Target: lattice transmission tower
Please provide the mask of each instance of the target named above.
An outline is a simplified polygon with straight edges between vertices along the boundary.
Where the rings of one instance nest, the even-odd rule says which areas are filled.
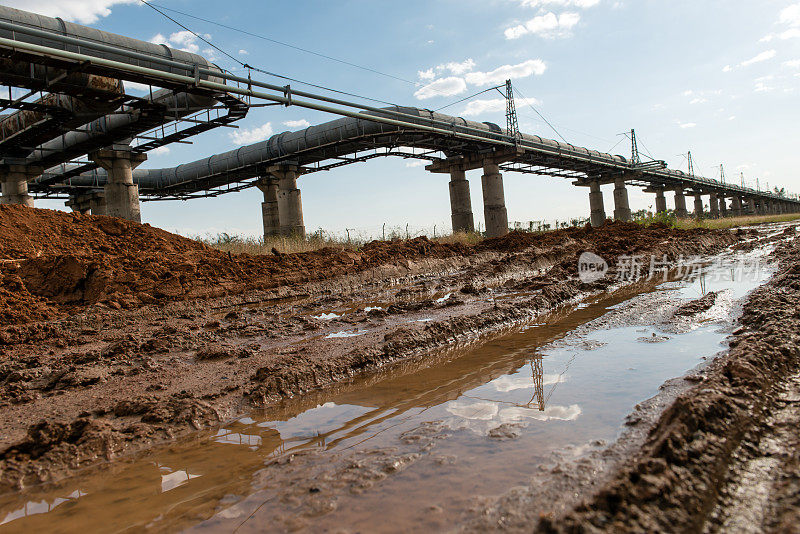
[[[516,140],[520,139],[520,135],[517,114],[514,99],[512,83],[509,78],[506,82],[506,92],[505,96],[506,100],[507,135],[514,138]]]

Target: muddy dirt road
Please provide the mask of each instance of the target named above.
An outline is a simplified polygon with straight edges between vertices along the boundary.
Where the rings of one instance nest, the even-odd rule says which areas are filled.
[[[636,255],[670,258],[779,247],[772,255],[783,280],[792,260],[793,235],[776,226],[760,230],[682,231],[617,224],[534,235],[516,233],[475,246],[438,244],[421,238],[405,242],[368,244],[358,251],[327,250],[295,255],[231,256],[159,230],[112,219],[2,206],[0,210],[0,399],[2,512],[18,514],[17,502],[61,504],[103,487],[104,473],[121,473],[138,480],[155,464],[144,452],[158,444],[161,487],[186,491],[188,481],[201,480],[223,493],[151,527],[156,530],[194,525],[214,516],[223,531],[239,517],[217,517],[231,495],[243,494],[255,502],[266,494],[212,483],[214,477],[241,471],[245,486],[253,484],[252,472],[265,464],[263,455],[246,453],[273,443],[262,484],[301,488],[282,509],[297,512],[257,519],[289,529],[320,526],[307,518],[329,515],[331,503],[351,502],[348,510],[360,509],[355,501],[325,496],[324,480],[350,480],[347,488],[366,483],[369,473],[381,473],[366,488],[418,461],[468,471],[477,465],[452,463],[460,453],[424,456],[442,436],[465,431],[441,426],[442,417],[419,419],[417,407],[436,405],[498,379],[497,392],[518,391],[508,381],[530,365],[529,379],[543,387],[560,383],[557,357],[547,361],[539,372],[528,356],[508,359],[485,349],[473,358],[464,356],[497,336],[529,331],[539,346],[604,315],[616,305],[655,289],[654,281],[617,281],[615,267],[621,258]],[[676,430],[698,433],[697,421],[664,422],[667,417],[687,417],[677,408],[697,386],[694,378],[676,385],[640,416],[646,423],[630,425],[634,438],[607,447],[599,440],[590,449],[608,459],[601,464],[606,487],[591,501],[600,479],[545,515],[522,489],[506,495],[508,486],[527,487],[530,478],[508,470],[487,482],[487,494],[501,495],[421,517],[415,527],[529,529],[543,517],[540,528],[558,530],[573,525],[652,527],[674,521],[657,501],[647,510],[636,478],[623,474],[657,464],[653,450],[665,454],[658,436]],[[410,426],[399,450],[376,447],[359,459],[315,459],[310,443],[329,443],[332,437],[304,442],[302,455],[283,454],[297,443],[254,432],[265,421],[293,421],[306,411],[331,423],[348,447],[374,432],[391,435],[362,414],[314,412],[315,406],[363,405],[365,381],[398,389],[382,395],[387,416],[370,416],[394,424],[399,403],[423,395],[407,407]],[[219,464],[219,456],[182,445],[166,450],[160,444],[210,439],[215,443],[239,442],[235,460],[218,475],[170,469],[180,457],[208,458],[203,465]],[[784,294],[758,289],[746,306],[733,351],[725,357],[740,361],[769,330],[768,317],[751,321],[757,301]],[[508,442],[518,458],[530,445],[520,417],[500,419],[486,412],[483,434],[491,443]],[[731,478],[721,496],[704,497],[708,528],[749,517],[747,509],[736,513],[723,500],[750,490]],[[702,294],[657,308],[689,323],[725,300],[704,287]],[[577,257],[587,250],[599,255],[612,266],[609,275],[588,285],[579,281]],[[645,389],[632,393],[594,433],[613,443],[620,421],[636,402],[653,395]],[[725,400],[745,393],[725,390],[713,378],[731,371],[717,358],[701,376]],[[651,372],[651,388],[699,363],[683,359],[673,368]],[[625,305],[629,327],[652,314],[653,302]],[[758,385],[786,379],[793,364],[772,364]],[[778,430],[756,432],[737,422],[743,436],[724,443],[755,443]],[[542,411],[550,421],[572,420],[569,403]],[[688,342],[690,347],[709,343],[703,355],[711,358],[725,333]],[[787,382],[777,402],[790,419],[794,386]],[[671,456],[655,475],[676,483],[675,495],[681,495],[680,476],[671,474]],[[671,505],[696,521],[703,514],[682,504],[689,494]],[[642,514],[613,505],[615,490]],[[791,512],[791,483],[783,480],[784,509]],[[550,451],[555,454],[571,442],[554,435]],[[420,485],[414,474],[405,491],[402,482],[395,490],[399,496]],[[772,348],[792,346],[781,329]],[[743,452],[738,470],[758,470]],[[439,384],[447,375],[450,386],[419,390],[418,384]],[[532,351],[530,337],[511,343]],[[630,332],[632,342],[642,344],[642,333]],[[341,525],[357,523],[353,514],[343,517]],[[796,343],[784,359],[796,359]],[[21,526],[16,514],[6,527]],[[311,472],[318,485],[305,487]],[[664,344],[664,358],[677,346]],[[484,408],[465,403],[468,413]],[[671,337],[661,329],[650,337]],[[751,427],[765,418],[752,415]],[[574,481],[581,478],[562,464]],[[699,410],[711,401],[697,401]]]

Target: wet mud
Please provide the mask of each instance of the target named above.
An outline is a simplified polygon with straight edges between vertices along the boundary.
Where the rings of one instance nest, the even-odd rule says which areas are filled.
[[[419,359],[431,351],[470,343],[617,284],[613,275],[588,285],[577,278],[577,256],[589,249],[613,264],[619,255],[638,253],[668,255],[712,253],[748,237],[740,232],[683,231],[616,223],[595,231],[589,227],[542,234],[514,233],[473,246],[436,244],[423,238],[402,242],[373,242],[356,251],[330,249],[301,254],[264,256],[228,255],[164,231],[110,218],[4,206],[0,207],[0,253],[3,284],[0,305],[4,319],[0,334],[0,427],[0,485],[12,489],[43,482],[187,432],[216,425],[248,410],[408,359]]]
[[[268,522],[286,530],[317,529],[326,522],[371,526],[382,502],[370,489],[379,485],[398,498],[433,480],[423,473],[444,473],[439,495],[448,495],[447,481],[475,468],[456,445],[465,430],[483,436],[479,450],[491,451],[499,443],[519,456],[529,443],[528,416],[507,415],[536,408],[536,393],[527,405],[509,406],[502,418],[480,398],[462,397],[490,379],[502,392],[510,374],[530,364],[532,376],[555,389],[561,380],[524,359],[474,361],[478,374],[467,370],[471,360],[460,355],[505,333],[511,335],[589,305],[594,297],[635,300],[576,329],[563,342],[586,352],[603,354],[604,338],[590,333],[598,329],[629,327],[629,342],[664,347],[706,322],[729,334],[741,307],[741,327],[731,338],[731,351],[683,376],[662,384],[658,395],[635,406],[619,439],[613,417],[591,441],[577,447],[579,433],[534,456],[540,472],[532,479],[505,466],[453,504],[431,504],[414,518],[387,515],[413,528],[483,530],[669,530],[671,525],[710,531],[752,521],[755,511],[730,505],[739,495],[770,493],[771,512],[757,516],[765,528],[780,528],[796,518],[797,456],[784,446],[795,412],[796,325],[779,328],[800,292],[793,230],[683,231],[618,224],[532,235],[516,233],[475,246],[437,244],[422,238],[405,242],[369,244],[359,251],[328,250],[296,255],[230,256],[159,230],[106,218],[0,207],[0,315],[0,470],[5,499],[23,489],[29,500],[22,511],[2,503],[11,515],[88,500],[103,503],[103,481],[71,487],[70,478],[106,480],[105,471],[131,476],[126,466],[145,472],[176,498],[199,479],[209,488],[171,503],[149,504],[167,529],[229,530],[240,524],[255,531]],[[729,292],[713,288],[682,300],[652,292],[653,280],[631,284],[615,279],[617,259],[635,254],[677,257],[752,250],[772,244],[778,247],[769,258],[780,266],[773,282],[749,296],[743,308]],[[280,420],[336,400],[336,405],[357,406],[366,382],[383,392],[383,380],[398,384],[386,413],[359,414],[333,433],[294,444]],[[210,439],[215,443],[237,443],[236,461],[222,474],[170,467],[197,453],[183,447],[186,439]],[[396,435],[381,426],[444,402],[461,423],[439,418],[417,422]],[[585,250],[607,259],[612,273],[587,285],[578,278],[577,258]],[[542,414],[533,420],[567,421],[576,416],[573,406],[550,406],[540,394]],[[453,376],[426,391],[403,377],[432,372],[437,384],[451,359]],[[141,464],[137,455],[170,442],[177,447]],[[775,443],[782,452],[765,464],[759,454],[763,443]],[[32,242],[36,226],[59,238]],[[677,364],[663,376],[679,376],[685,368]],[[613,411],[620,417],[631,410],[622,405]],[[272,426],[285,429],[276,439]],[[434,501],[423,492],[419,502]]]

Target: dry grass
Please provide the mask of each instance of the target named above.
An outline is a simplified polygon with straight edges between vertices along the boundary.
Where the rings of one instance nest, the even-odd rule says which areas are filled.
[[[710,229],[722,229],[767,223],[782,222],[786,222],[800,219],[800,214],[785,214],[781,215],[747,216],[715,219],[695,219],[689,218],[679,219],[675,222],[674,226],[679,229],[703,228]]]
[[[476,244],[482,241],[484,238],[480,233],[474,232],[466,232],[460,231],[455,233],[435,238],[433,241],[444,244],[454,244],[458,243],[470,245]]]
[[[271,254],[274,249],[282,253],[299,253],[313,251],[328,247],[342,249],[356,250],[367,241],[361,240],[348,241],[329,237],[320,237],[319,233],[304,238],[294,237],[277,237],[264,240],[257,238],[224,234],[220,234],[214,237],[198,238],[198,240],[215,249],[234,254],[244,253],[252,255]],[[445,244],[459,243],[473,245],[485,239],[478,232],[458,232],[457,233],[436,237],[433,241]],[[400,240],[396,236],[393,240]]]

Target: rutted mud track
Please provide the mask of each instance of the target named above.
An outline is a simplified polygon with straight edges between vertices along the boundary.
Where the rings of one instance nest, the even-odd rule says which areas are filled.
[[[793,239],[779,246],[773,254],[781,268],[770,282],[753,292],[744,306],[740,327],[730,339],[730,350],[691,379],[698,383],[677,397],[650,428],[642,445],[616,468],[598,490],[568,512],[533,518],[541,532],[635,531],[726,532],[795,532],[800,521],[800,462],[798,428],[800,421],[800,316],[797,304],[800,300],[800,241]],[[504,513],[525,518],[525,499],[507,495]],[[502,525],[498,522],[481,527]]]
[[[1,486],[18,487],[63,476],[74,470],[227,419],[259,405],[348,378],[399,360],[419,357],[431,350],[468,342],[519,323],[592,292],[607,290],[614,276],[587,286],[577,279],[577,256],[586,249],[614,263],[619,255],[650,254],[671,256],[714,253],[744,237],[742,232],[678,231],[614,223],[599,230],[580,228],[537,235],[515,233],[474,246],[438,244],[423,238],[397,243],[373,242],[358,251],[326,250],[296,255],[230,256],[160,230],[106,218],[2,206],[0,210],[0,318],[0,398],[2,403],[0,452]]]

